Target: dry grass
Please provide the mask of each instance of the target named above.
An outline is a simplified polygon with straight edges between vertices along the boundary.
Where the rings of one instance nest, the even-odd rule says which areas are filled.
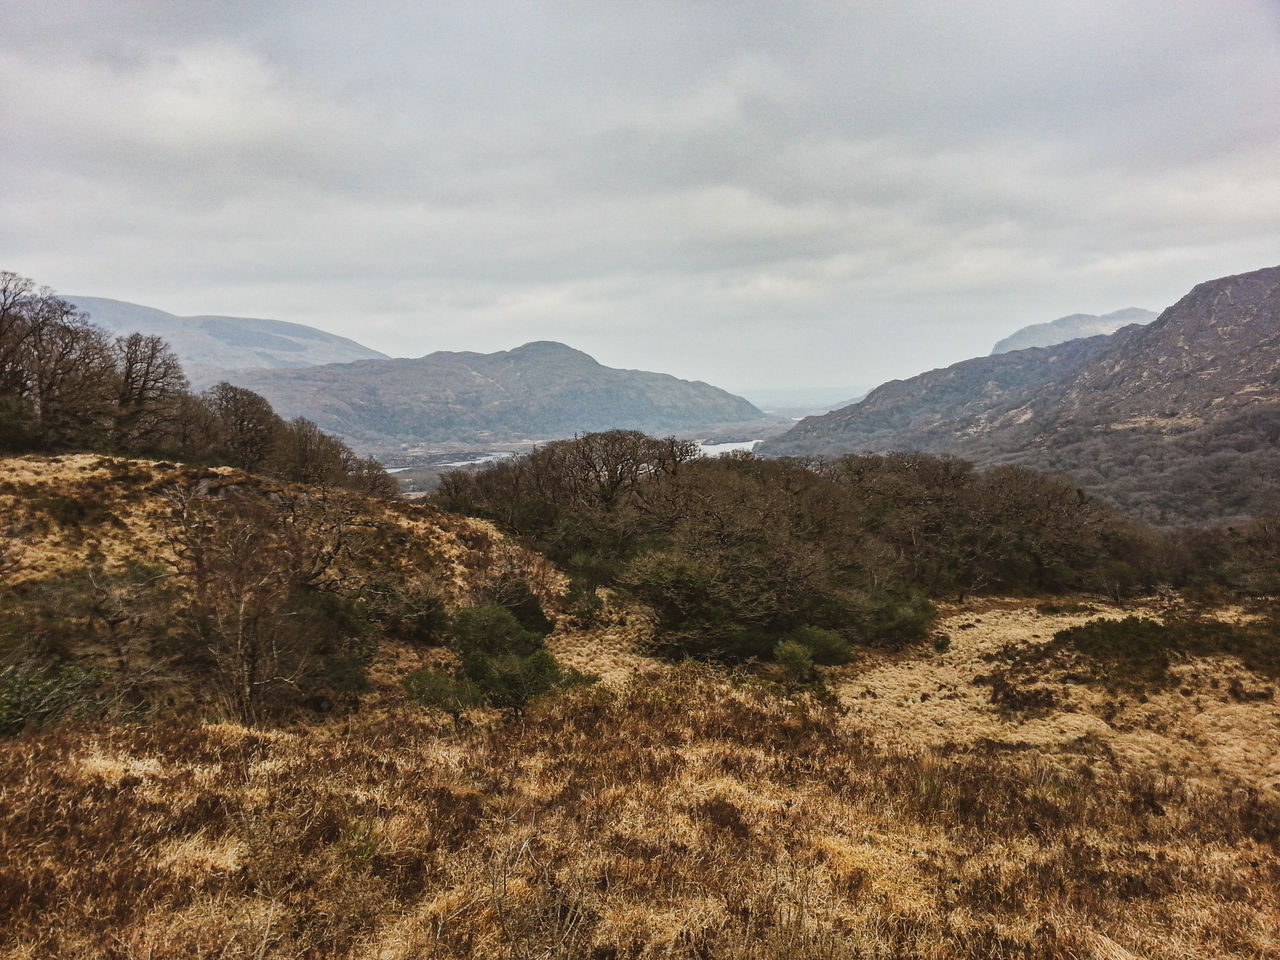
[[[163,530],[173,503],[165,496],[169,490],[203,486],[212,496],[231,489],[268,497],[285,493],[312,496],[305,488],[276,484],[231,468],[196,468],[85,454],[53,457],[29,456],[0,459],[0,531],[16,549],[5,579],[11,587],[89,567],[118,571],[129,563],[165,561],[173,553]],[[544,558],[514,544],[485,521],[454,516],[427,505],[362,500],[361,520],[379,528],[378,566],[410,587],[424,577],[453,603],[468,602],[498,575],[509,574],[524,578],[547,601],[564,593],[567,580]],[[349,574],[365,571],[371,558],[362,556]]]
[[[832,672],[836,689],[857,725],[882,742],[936,748],[983,742],[1009,749],[1028,749],[1102,765],[1171,772],[1211,785],[1227,780],[1260,789],[1280,790],[1280,698],[1265,695],[1271,681],[1255,676],[1230,656],[1196,658],[1171,668],[1176,680],[1169,688],[1117,692],[1080,682],[1074,671],[1041,667],[1020,691],[1028,708],[1018,709],[1016,695],[999,702],[988,680],[1010,653],[1049,642],[1057,631],[1102,617],[1116,619],[1136,614],[1158,619],[1168,607],[1154,602],[1121,609],[1087,603],[1074,612],[1045,614],[1024,600],[979,602],[967,608],[945,608],[938,628],[951,641],[944,652],[916,650],[897,657],[871,655],[860,664]],[[1251,615],[1234,607],[1218,611],[1225,619],[1247,620]],[[1254,692],[1254,698],[1242,703],[1241,690]]]
[[[529,957],[1275,957],[1280,880],[1276,797],[1225,782],[1216,789],[1155,771],[1067,768],[1035,751],[890,746],[835,706],[789,698],[706,667],[653,669],[640,681],[581,690],[543,704],[521,721],[454,726],[414,710],[388,707],[333,724],[264,733],[230,725],[56,728],[4,743],[0,927],[6,956]]]
[[[369,672],[375,687],[355,714],[273,730],[168,719],[144,724],[61,724],[0,742],[0,957],[639,958],[1063,957],[1280,958],[1280,714],[1262,679],[1228,657],[1181,662],[1172,687],[1120,693],[1077,681],[1059,664],[999,694],[990,677],[1010,656],[1107,610],[1040,612],[1021,600],[944,609],[945,652],[924,645],[895,656],[867,651],[856,664],[824,671],[835,696],[826,701],[713,668],[660,663],[643,655],[650,625],[634,610],[615,609],[588,631],[561,622],[548,645],[565,664],[602,675],[605,682],[538,703],[520,719],[475,710],[456,722],[405,702],[399,679],[445,653],[384,642]],[[119,563],[163,549],[153,531],[164,502],[156,485],[182,469],[68,457],[0,462],[0,503],[22,540],[18,583],[90,563]],[[558,572],[503,539],[492,527],[417,506],[373,506],[385,546],[377,556],[378,574],[418,580],[457,603],[478,595],[495,576],[521,575],[548,601],[565,588]],[[77,502],[93,491],[103,509],[73,529],[71,508],[30,495],[40,484]],[[218,483],[258,482],[224,470]]]

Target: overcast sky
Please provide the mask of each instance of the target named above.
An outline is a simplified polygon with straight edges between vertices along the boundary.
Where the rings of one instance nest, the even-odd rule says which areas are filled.
[[[503,350],[533,339],[563,340],[611,365],[657,370],[734,389],[870,385],[983,353],[1015,328],[1071,313],[1166,307],[1199,281],[1280,263],[1280,0],[826,0],[343,2],[268,0],[0,0],[0,265],[65,293],[118,298],[182,314],[265,316],[315,325],[400,357],[444,349]]]

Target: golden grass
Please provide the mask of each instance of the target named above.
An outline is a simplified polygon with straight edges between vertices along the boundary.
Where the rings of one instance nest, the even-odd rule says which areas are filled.
[[[641,679],[581,690],[544,703],[520,720],[454,725],[405,706],[386,705],[343,720],[270,732],[225,725],[57,727],[2,744],[0,835],[6,855],[0,885],[0,956],[528,957],[895,957],[1010,956],[1275,957],[1280,881],[1277,800],[1224,778],[1216,789],[1126,762],[1123,768],[1072,769],[1046,750],[892,744],[843,710],[730,679],[714,668],[652,668]]]
[[[857,664],[824,670],[832,702],[715,668],[661,663],[644,655],[652,626],[639,611],[609,606],[602,623],[580,630],[563,617],[547,645],[564,664],[603,676],[603,683],[540,702],[520,718],[474,709],[457,721],[405,702],[400,677],[449,656],[437,649],[383,642],[369,671],[374,686],[357,713],[273,730],[185,720],[59,725],[0,742],[0,957],[523,958],[852,958],[857,957],[1280,958],[1280,705],[1240,663],[1224,656],[1178,663],[1171,688],[1121,694],[1074,681],[1060,666],[1033,677],[1047,705],[1023,710],[995,700],[988,677],[1009,650],[1048,642],[1056,631],[1117,609],[1041,614],[1025,600],[986,601],[942,611],[947,650],[863,651]],[[90,456],[0,461],[0,506],[25,547],[14,581],[164,553],[156,523],[167,507],[159,482],[190,482],[197,473]],[[378,567],[465,603],[502,574],[526,578],[547,602],[564,593],[562,575],[485,524],[449,516],[424,505],[370,505],[387,538]],[[58,503],[40,505],[26,483],[102,507],[78,530],[57,521]],[[219,471],[220,483],[259,484],[235,471]]]
[[[237,487],[266,496],[287,492],[302,496],[315,495],[304,488],[277,484],[229,467],[196,468],[88,454],[0,458],[0,533],[7,533],[16,546],[14,562],[5,577],[10,587],[91,567],[112,571],[134,562],[165,563],[173,554],[164,530],[172,504],[165,494],[172,489],[190,490],[202,482],[215,488]],[[546,559],[513,543],[486,521],[450,515],[429,505],[361,500],[362,521],[381,524],[383,541],[402,540],[399,549],[381,551],[380,562],[409,587],[425,581],[452,603],[469,602],[498,576],[511,575],[524,579],[548,603],[564,593],[568,581]],[[359,564],[341,573],[360,573]]]
[[[937,628],[951,639],[945,652],[914,650],[902,655],[868,654],[860,664],[831,671],[833,686],[850,712],[851,721],[881,741],[915,747],[939,747],[982,741],[1131,766],[1137,769],[1169,770],[1213,785],[1225,777],[1258,789],[1280,790],[1280,698],[1272,696],[1241,704],[1230,693],[1233,679],[1250,688],[1265,689],[1268,681],[1253,677],[1238,661],[1225,657],[1197,658],[1171,668],[1179,682],[1166,690],[1119,694],[1073,682],[1056,672],[1046,671],[1036,683],[1053,694],[1057,706],[1041,715],[1004,710],[992,702],[991,687],[977,681],[993,671],[993,658],[1008,649],[1047,643],[1057,631],[1101,617],[1117,619],[1134,614],[1160,619],[1163,607],[1154,603],[1115,608],[1098,605],[1075,613],[1046,615],[1024,600],[978,602],[969,609],[945,608]],[[1240,619],[1238,608],[1220,611],[1224,619]]]

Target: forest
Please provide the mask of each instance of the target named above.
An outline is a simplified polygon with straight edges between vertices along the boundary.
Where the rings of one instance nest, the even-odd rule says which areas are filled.
[[[600,586],[622,590],[654,609],[663,645],[673,654],[728,660],[769,657],[780,643],[809,643],[817,660],[846,655],[850,644],[895,648],[928,635],[934,601],[984,594],[1039,596],[1085,591],[1119,602],[1130,596],[1177,588],[1212,597],[1238,590],[1262,596],[1280,587],[1280,529],[1272,517],[1235,528],[1160,530],[1110,509],[1067,480],[1016,466],[980,470],[960,459],[915,453],[770,460],[739,453],[705,460],[693,444],[618,430],[552,443],[522,457],[444,476],[435,500],[447,509],[489,518],[515,531],[570,573],[575,601],[588,612]]]

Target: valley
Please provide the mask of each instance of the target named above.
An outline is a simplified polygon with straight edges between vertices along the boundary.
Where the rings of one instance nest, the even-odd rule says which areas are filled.
[[[755,456],[761,411],[720,391],[705,395],[744,417],[663,437],[620,427],[540,440],[489,435],[402,446],[379,463],[243,386],[191,394],[178,374],[135,397],[91,389],[127,379],[137,356],[166,359],[164,341],[96,334],[50,297],[11,306],[10,327],[97,345],[64,393],[13,393],[0,472],[0,958],[218,956],[684,958],[839,960],[867,957],[1274,957],[1280,833],[1280,529],[1266,513],[1199,527],[1154,524],[1069,480],[1010,462],[978,463],[912,450],[792,458]],[[1250,275],[1204,286],[1149,327],[987,357],[884,387],[816,423],[877,424],[885,438],[945,434],[951,422],[993,423],[992,403],[1045,421],[1048,400],[1125,416],[1125,431],[1216,429],[1218,410],[1192,404],[1207,379],[1250,386],[1216,406],[1269,404],[1271,287]],[[518,370],[531,354],[606,380],[617,373],[560,344],[533,345],[510,356],[445,358],[471,378],[488,363]],[[1113,385],[1133,380],[1180,416],[1145,418]]]

